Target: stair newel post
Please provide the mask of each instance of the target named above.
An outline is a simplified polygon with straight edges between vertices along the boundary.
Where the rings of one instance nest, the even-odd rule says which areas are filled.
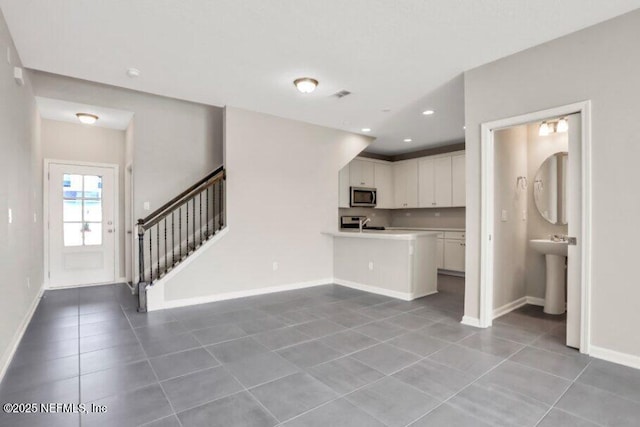
[[[139,219],[137,224],[138,242],[138,253],[139,283],[145,282],[144,281],[144,224],[143,220]]]

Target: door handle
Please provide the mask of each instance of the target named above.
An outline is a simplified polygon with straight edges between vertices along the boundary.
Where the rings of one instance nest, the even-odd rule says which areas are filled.
[[[109,233],[113,233],[114,231],[114,229],[108,229],[107,232]]]

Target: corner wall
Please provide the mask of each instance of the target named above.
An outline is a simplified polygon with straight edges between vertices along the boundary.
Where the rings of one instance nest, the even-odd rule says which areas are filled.
[[[638,337],[640,288],[637,284],[638,242],[640,238],[640,199],[633,190],[640,180],[640,170],[637,164],[640,157],[640,106],[637,99],[640,92],[640,60],[637,43],[640,38],[640,9],[622,16],[472,70],[465,73],[465,95],[467,174],[467,237],[465,315],[474,318],[479,315],[481,187],[481,144],[480,127],[482,123],[586,100],[592,101],[592,259],[590,264],[592,284],[591,305],[591,344],[602,351],[627,357],[640,367],[640,341]]]
[[[338,171],[372,142],[371,138],[332,129],[234,108],[225,108],[225,164],[227,172],[226,189],[226,214],[228,231],[219,241],[208,247],[187,266],[165,282],[163,299],[169,304],[178,304],[182,300],[201,301],[212,300],[223,294],[243,292],[249,293],[280,286],[327,283],[333,276],[333,238],[321,232],[336,229],[336,207],[338,203]],[[161,291],[153,286],[149,293]],[[276,271],[273,267],[274,262],[279,263]]]

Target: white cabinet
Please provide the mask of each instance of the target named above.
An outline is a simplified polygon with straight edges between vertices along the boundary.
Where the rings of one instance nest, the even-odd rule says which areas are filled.
[[[350,208],[350,177],[349,179],[350,171],[350,165],[348,164],[339,171],[339,208]]]
[[[375,183],[374,176],[374,163],[366,160],[355,159],[349,163],[349,177],[350,185],[356,187],[374,187]]]
[[[452,184],[451,179],[452,163],[450,155],[440,157],[427,157],[419,159],[419,207],[450,207],[452,202]]]
[[[418,159],[412,159],[410,160],[400,161],[393,164],[394,199],[396,208],[413,208],[418,207]]]
[[[451,172],[452,194],[452,206],[457,207],[462,207],[466,205],[466,198],[465,165],[465,154],[451,156],[452,168]]]
[[[444,269],[445,262],[444,245],[444,238],[443,234],[439,234],[437,240],[437,268],[440,269]]]
[[[464,272],[465,270],[465,236],[464,232],[444,232],[444,269],[453,271]]]
[[[376,208],[383,209],[390,209],[394,208],[395,200],[394,201],[393,178],[392,168],[391,164],[385,163],[379,163],[377,162],[373,164],[374,166],[374,185],[377,190],[377,203]]]
[[[435,186],[434,195],[435,207],[450,207],[452,202],[451,161],[451,157],[447,156],[434,159]]]

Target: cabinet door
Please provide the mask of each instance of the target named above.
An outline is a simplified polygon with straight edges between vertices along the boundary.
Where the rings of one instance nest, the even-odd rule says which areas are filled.
[[[465,154],[457,155],[452,157],[452,206],[466,206],[466,193],[465,170]]]
[[[444,239],[437,238],[437,268],[440,269],[444,269]]]
[[[452,184],[451,179],[452,177],[451,172],[452,170],[451,157],[447,156],[434,159],[435,183],[434,199],[436,207],[450,207],[452,204]]]
[[[426,157],[418,160],[418,176],[419,180],[418,187],[418,207],[431,207],[435,206],[435,180],[434,159],[430,157]]]
[[[417,160],[410,160],[399,162],[393,164],[394,198],[396,208],[412,208],[417,207],[418,191],[418,164]]]
[[[460,240],[456,240],[444,239],[444,268],[448,270],[464,272],[465,268],[465,242]]]
[[[350,167],[348,163],[346,166],[339,171],[339,208],[346,208],[350,207],[350,181],[349,177],[350,173]]]
[[[374,163],[365,160],[355,159],[350,162],[350,185],[356,187],[374,187]]]
[[[390,164],[374,163],[374,171],[375,187],[377,190],[377,203],[376,208],[385,209],[392,209],[395,205],[393,190],[393,182],[392,167]]]

